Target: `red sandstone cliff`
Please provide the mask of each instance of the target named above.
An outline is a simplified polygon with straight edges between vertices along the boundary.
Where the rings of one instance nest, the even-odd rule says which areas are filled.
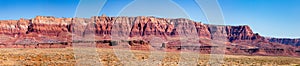
[[[83,42],[79,40],[85,40],[84,38],[88,38],[92,36],[97,43],[101,43],[101,45],[97,45],[97,47],[105,47],[114,46],[114,40],[128,40],[129,45],[133,47],[138,47],[133,49],[145,49],[150,48],[143,46],[151,43],[151,40],[158,39],[153,37],[159,37],[163,44],[158,44],[159,47],[152,46],[157,49],[164,47],[164,48],[180,50],[184,49],[191,50],[199,49],[204,53],[208,53],[212,45],[214,40],[225,42],[220,44],[226,44],[227,48],[226,53],[231,54],[237,54],[241,53],[263,55],[289,55],[296,56],[297,54],[296,50],[300,40],[292,39],[268,39],[263,37],[256,33],[253,33],[249,26],[232,26],[210,25],[197,22],[187,19],[180,18],[176,19],[172,19],[140,16],[138,17],[115,17],[97,16],[90,18],[57,18],[49,16],[38,16],[32,19],[8,20],[0,20],[0,32],[2,39],[0,39],[0,47],[25,48],[57,48],[68,47],[72,46],[71,42]],[[131,40],[143,40],[139,41],[131,42]],[[79,41],[71,41],[73,40],[77,40]],[[289,44],[291,45],[284,45]]]
[[[300,39],[296,39],[284,38],[268,38],[269,41],[272,42],[280,43],[293,46],[300,46]]]

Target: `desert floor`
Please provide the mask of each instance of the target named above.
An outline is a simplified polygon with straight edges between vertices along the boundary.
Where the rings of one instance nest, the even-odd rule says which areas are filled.
[[[176,66],[180,65],[187,66],[210,66],[215,63],[219,63],[224,66],[277,66],[281,65],[288,66],[295,66],[300,65],[300,58],[295,57],[263,56],[253,56],[231,55],[217,55],[203,54],[199,54],[191,52],[182,53],[170,52],[155,52],[130,50],[117,50],[101,48],[99,49],[95,49],[73,48],[63,48],[41,49],[30,49],[10,48],[0,48],[0,66],[16,66],[14,65],[21,66],[73,66],[77,65],[82,66],[101,66],[99,65],[106,66]],[[213,62],[218,60],[220,62]]]

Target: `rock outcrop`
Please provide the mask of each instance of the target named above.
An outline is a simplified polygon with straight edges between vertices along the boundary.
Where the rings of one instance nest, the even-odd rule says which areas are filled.
[[[300,46],[300,39],[296,39],[284,38],[269,38],[268,40],[271,42],[281,43],[284,44],[294,46]]]
[[[57,48],[72,47],[72,43],[91,43],[95,42],[97,47],[111,48],[111,46],[116,46],[120,44],[125,41],[125,44],[133,49],[140,50],[148,50],[152,48],[160,50],[165,49],[168,51],[184,51],[182,50],[198,51],[202,53],[209,53],[211,50],[211,48],[218,47],[223,45],[227,47],[226,53],[231,54],[244,54],[267,55],[287,55],[298,56],[296,52],[295,52],[300,45],[299,39],[288,39],[266,38],[256,33],[253,33],[249,26],[245,25],[241,26],[213,25],[204,24],[200,22],[196,22],[191,20],[182,18],[174,19],[150,17],[141,16],[135,17],[118,17],[96,16],[89,18],[57,18],[50,16],[38,16],[32,19],[8,20],[0,20],[0,32],[1,36],[0,43],[0,48]],[[152,43],[159,40],[158,44],[154,44]],[[149,45],[157,45],[155,46],[149,47]]]
[[[41,16],[37,16],[36,18],[29,20],[32,22],[29,22],[28,30],[27,33],[35,33],[44,35],[53,36],[60,36],[60,33],[66,32],[70,31],[70,27],[69,26],[72,21],[72,18],[58,18],[47,16],[48,17]]]
[[[1,32],[0,33],[3,34],[13,36],[23,35],[27,33],[25,32],[28,31],[28,28],[30,20],[21,19],[19,20],[1,20],[0,23],[0,28],[1,26],[0,30]]]

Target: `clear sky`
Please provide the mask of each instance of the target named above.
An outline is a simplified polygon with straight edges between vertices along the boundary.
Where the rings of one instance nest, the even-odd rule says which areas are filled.
[[[300,12],[300,0],[218,0],[219,3],[222,9],[225,21],[225,24],[230,25],[248,25],[252,28],[254,32],[258,33],[264,36],[272,37],[287,38],[300,38],[300,30],[298,30],[300,27],[300,16],[299,18]],[[25,18],[32,18],[38,15],[44,16],[67,17],[74,17],[75,15],[76,9],[80,0],[0,0],[0,20],[14,19]],[[194,0],[173,0],[173,4],[174,3],[182,9],[185,13],[189,15],[191,20],[200,21],[206,23],[208,23],[206,19],[201,10]],[[135,0],[108,0],[104,6],[102,10],[99,15],[104,14],[111,16],[116,16],[121,13],[119,12],[127,6]],[[177,12],[176,8],[172,9],[172,8],[165,9],[163,8],[171,5],[148,5],[154,7],[158,7],[164,10],[168,10],[171,12]],[[136,6],[132,8],[141,8],[145,6]],[[155,2],[159,2],[161,0],[150,0]],[[156,16],[165,17],[159,15],[151,15]],[[151,3],[145,3],[144,1],[145,5]],[[149,16],[148,14],[144,16]]]

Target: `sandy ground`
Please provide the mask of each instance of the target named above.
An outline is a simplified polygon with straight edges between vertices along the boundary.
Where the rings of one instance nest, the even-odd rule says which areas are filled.
[[[82,66],[181,66],[179,65],[188,66],[214,66],[214,64],[220,64],[224,66],[277,66],[281,65],[288,66],[293,66],[300,65],[300,58],[292,57],[286,57],[256,56],[252,56],[230,55],[217,55],[203,54],[199,54],[191,52],[182,53],[166,52],[155,52],[130,50],[117,50],[101,48],[102,49],[86,49],[78,48],[80,49],[67,48],[63,48],[41,49],[30,49],[10,48],[0,48],[0,66],[73,66],[77,65]]]

